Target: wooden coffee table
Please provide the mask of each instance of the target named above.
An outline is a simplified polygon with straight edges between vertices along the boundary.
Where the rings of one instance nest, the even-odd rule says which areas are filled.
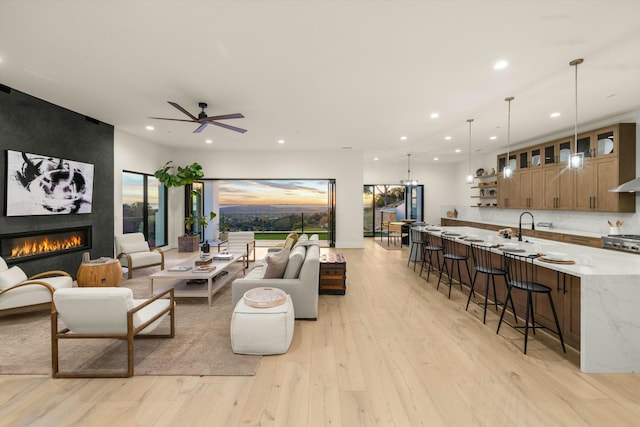
[[[152,295],[159,293],[170,287],[174,287],[175,297],[207,297],[210,306],[212,303],[212,296],[225,285],[234,279],[238,273],[242,268],[242,264],[236,261],[240,258],[241,254],[233,254],[232,258],[228,260],[213,260],[211,265],[216,267],[213,271],[205,272],[194,272],[195,262],[199,257],[193,257],[182,263],[178,266],[187,266],[192,268],[186,271],[170,271],[170,269],[166,269],[149,276],[149,288]],[[200,284],[187,284],[191,281],[194,281],[194,279],[204,281]],[[157,281],[164,281],[165,285],[158,285]]]

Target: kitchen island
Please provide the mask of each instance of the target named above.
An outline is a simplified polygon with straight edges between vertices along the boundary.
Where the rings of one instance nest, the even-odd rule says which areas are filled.
[[[432,226],[426,228],[432,230],[436,227],[442,231],[429,231],[437,236],[444,230],[461,235],[457,240],[461,244],[471,244],[464,240],[464,236],[474,236],[479,240],[495,245],[503,242],[518,243],[529,252],[563,252],[576,264],[557,264],[536,260],[534,264],[557,273],[558,280],[579,286],[579,297],[574,305],[579,312],[579,335],[580,367],[581,371],[591,373],[625,373],[640,372],[640,255],[524,236],[522,243],[514,239],[504,239],[497,236],[495,231],[471,227],[448,227]],[[494,253],[501,254],[498,249],[493,249]]]

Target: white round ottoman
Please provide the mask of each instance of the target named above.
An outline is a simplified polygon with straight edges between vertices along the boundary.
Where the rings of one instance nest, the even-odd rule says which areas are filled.
[[[230,329],[232,352],[240,354],[262,355],[281,354],[286,353],[291,343],[294,330],[294,310],[290,295],[287,294],[284,303],[273,307],[259,308],[248,306],[242,297],[237,303],[233,312]]]

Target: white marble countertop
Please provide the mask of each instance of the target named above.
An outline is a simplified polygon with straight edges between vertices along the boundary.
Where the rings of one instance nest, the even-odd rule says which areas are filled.
[[[600,238],[604,235],[602,233],[582,231],[569,229],[559,228],[540,227],[536,221],[536,230],[547,232],[573,235],[596,238]],[[518,232],[518,224],[512,225],[508,224],[504,222],[499,222],[487,221],[483,220],[482,223],[487,224],[503,227],[507,227],[511,228],[514,232]],[[522,221],[526,220],[527,222],[522,225],[523,230],[531,230],[531,225],[529,217],[524,217]],[[447,220],[451,220],[468,221],[463,219],[447,218]],[[477,221],[469,220],[469,222],[479,222]]]
[[[579,277],[607,275],[640,275],[640,255],[627,252],[596,248],[538,238],[523,236],[523,241],[519,242],[517,238],[505,239],[497,236],[495,231],[463,226],[427,226],[426,228],[432,229],[436,228],[445,231],[455,232],[463,236],[476,236],[485,243],[497,244],[506,243],[515,243],[530,253],[539,252],[543,253],[552,252],[559,252],[566,253],[570,259],[575,261],[575,264],[557,264],[535,260],[536,264]],[[462,239],[458,239],[462,243],[469,244]]]

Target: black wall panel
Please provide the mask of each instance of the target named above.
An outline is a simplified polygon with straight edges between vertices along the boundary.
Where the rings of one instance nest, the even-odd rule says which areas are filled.
[[[92,120],[87,120],[85,116],[4,86],[0,92],[0,197],[2,205],[2,214],[0,218],[0,234],[92,225],[92,258],[103,256],[113,256],[114,202],[113,186],[114,182],[114,131],[113,126]],[[6,149],[64,158],[94,164],[93,206],[91,214],[75,214],[10,217],[6,216]],[[81,261],[81,251],[53,257],[25,262],[18,264],[29,275],[45,270],[60,269],[69,272],[74,278]]]

